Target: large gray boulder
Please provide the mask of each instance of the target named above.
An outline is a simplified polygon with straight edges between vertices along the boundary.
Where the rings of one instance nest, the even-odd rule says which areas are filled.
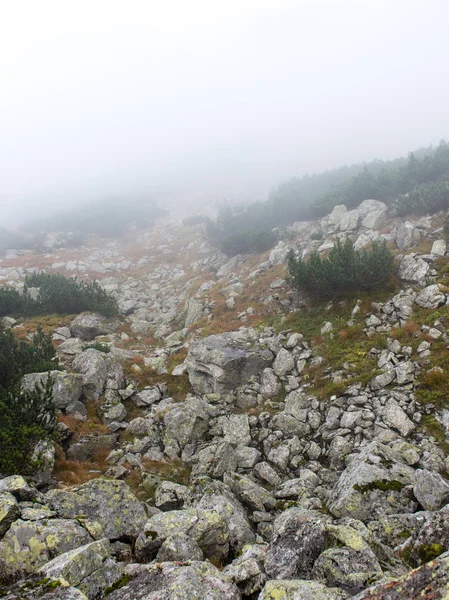
[[[165,446],[169,446],[177,452],[188,444],[194,444],[202,440],[206,434],[209,428],[209,418],[204,405],[203,401],[195,398],[191,398],[183,402],[174,404],[167,412],[164,417],[164,429],[165,427],[164,440]]]
[[[281,513],[274,522],[272,539],[267,554],[265,565],[265,569],[268,576],[275,579],[304,578],[309,578],[314,563],[325,547],[325,525],[326,519],[323,515],[299,508],[293,507]]]
[[[357,209],[362,219],[361,225],[365,228],[375,230],[380,229],[386,222],[388,218],[386,203],[372,199],[367,199],[360,204]]]
[[[415,300],[416,304],[424,308],[429,309],[435,309],[445,304],[446,300],[446,296],[440,289],[440,285],[434,284],[424,288],[418,295]]]
[[[39,572],[45,578],[61,579],[76,587],[86,595],[89,600],[94,600],[103,596],[106,589],[119,580],[124,569],[110,557],[111,549],[109,540],[103,539],[74,549],[58,556],[44,565]]]
[[[8,585],[7,591],[1,588],[0,589],[2,600],[88,600],[86,595],[66,582],[58,579],[43,579],[41,575],[36,575],[31,578],[27,578],[27,580],[22,580],[14,585]]]
[[[433,254],[440,257],[444,257],[446,253],[447,247],[446,241],[444,239],[434,240],[431,250],[431,254]]]
[[[343,517],[350,517],[364,521],[378,518],[383,515],[415,511],[417,507],[413,494],[413,487],[415,480],[415,471],[401,460],[400,455],[389,447],[377,442],[372,442],[361,451],[358,455],[354,455],[348,466],[339,478],[330,495],[328,507],[331,513],[338,518]]]
[[[353,231],[357,229],[360,223],[361,215],[357,208],[353,210],[349,211],[344,215],[339,224],[339,230],[342,232],[346,232]]]
[[[82,387],[83,395],[86,400],[98,400],[101,394],[107,389],[118,390],[124,388],[124,374],[123,369],[119,363],[111,356],[95,349],[89,348],[77,356],[72,365],[74,370],[82,376]]]
[[[185,327],[188,327],[193,324],[200,320],[203,316],[204,311],[204,307],[199,301],[194,298],[190,298],[187,303],[186,312]]]
[[[250,377],[258,374],[273,361],[270,353],[263,352],[257,347],[255,337],[251,337],[247,332],[239,331],[214,335],[195,342],[191,345],[185,362],[190,382],[195,392],[199,394],[214,393],[223,393],[234,391],[236,387],[247,382]]]
[[[98,336],[105,335],[115,332],[119,328],[120,324],[117,320],[109,320],[98,314],[80,314],[70,323],[70,330],[73,336],[82,340],[89,341]]]
[[[108,600],[241,600],[241,595],[238,589],[232,581],[209,562],[192,561],[191,563],[165,562],[148,565],[130,566],[126,573],[131,573],[131,579],[123,586],[108,595]]]
[[[166,539],[176,534],[182,533],[194,539],[206,558],[221,561],[225,560],[229,553],[229,536],[226,523],[216,510],[189,508],[188,509],[163,512],[153,515],[145,525],[135,544],[135,554],[141,560],[146,560],[154,558],[155,553]]]
[[[269,261],[272,266],[276,265],[281,264],[286,261],[286,258],[290,249],[283,241],[279,241],[277,245],[270,251],[269,257]]]
[[[12,494],[18,501],[25,501],[38,502],[43,498],[36,488],[31,485],[20,475],[12,475],[0,479],[0,493],[4,493],[6,492]]]
[[[359,522],[352,521],[356,526],[327,524],[326,531],[329,537],[328,542],[329,547],[319,556],[314,565],[313,570],[314,578],[323,581],[332,581],[333,585],[338,585],[347,589],[359,590],[365,588],[368,583],[380,578],[383,574],[379,561],[367,542],[356,527],[363,525]],[[365,533],[369,536],[367,529]]]
[[[336,205],[330,214],[322,220],[322,224],[327,225],[327,224],[334,227],[338,226],[342,219],[347,213],[347,207],[343,204],[341,205]]]
[[[94,539],[107,538],[111,540],[135,538],[143,527],[147,520],[146,514],[143,504],[137,500],[126,483],[119,480],[109,480],[100,478],[88,482],[70,491],[59,489],[50,490],[46,495],[47,502],[59,516],[66,518],[82,517],[84,528],[90,531]]]
[[[198,509],[213,510],[219,513],[223,521],[226,523],[231,548],[236,554],[245,544],[254,542],[255,536],[248,518],[247,512],[241,503],[224,483],[205,477],[198,477],[189,489],[188,503]]]
[[[396,243],[398,247],[401,251],[408,249],[415,245],[419,243],[421,239],[421,235],[419,230],[410,222],[406,221],[399,227],[396,233]]]
[[[449,553],[447,552],[434,560],[429,562],[418,568],[407,573],[398,579],[390,580],[370,587],[359,594],[352,597],[352,600],[402,600],[406,599],[421,600],[444,600],[447,596],[449,592]]]
[[[388,426],[398,431],[402,436],[407,437],[413,432],[416,426],[409,418],[405,412],[393,398],[389,398],[385,405],[383,413],[383,420]]]
[[[25,375],[22,379],[22,388],[26,391],[33,391],[37,383],[41,386],[45,385],[48,375],[53,379],[52,391],[54,404],[57,409],[71,412],[71,408],[75,411],[81,408],[78,403],[81,400],[83,379],[81,375],[74,373],[69,373],[65,371],[52,371],[49,373],[33,373]]]
[[[236,473],[226,473],[223,481],[231,490],[240,501],[244,505],[251,511],[258,511],[273,510],[276,506],[276,500],[268,491],[244,475]]]
[[[416,482],[413,489],[415,497],[424,509],[425,510],[433,511],[438,510],[449,501],[449,484],[440,474],[430,471],[427,469],[418,469],[416,472]]]
[[[411,254],[403,257],[399,265],[398,274],[399,278],[407,282],[420,284],[424,286],[426,282],[426,277],[430,268],[427,262],[420,258]]]
[[[0,493],[0,539],[4,535],[14,521],[20,517],[20,511],[18,503],[14,496],[8,492]]]
[[[343,590],[336,588],[331,588],[318,581],[295,579],[289,580],[275,580],[267,582],[257,600],[344,600],[350,597]]]
[[[65,519],[54,519],[32,522],[19,519],[12,524],[0,543],[0,573],[6,577],[13,579],[33,572],[55,557],[92,541],[91,535],[76,521]]]

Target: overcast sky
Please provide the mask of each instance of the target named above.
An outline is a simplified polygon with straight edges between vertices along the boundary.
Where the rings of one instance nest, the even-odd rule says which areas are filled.
[[[449,2],[445,0],[79,0],[3,0],[0,11],[0,221],[29,212],[30,204],[62,205],[80,198],[133,193],[161,187],[195,192],[210,187],[226,194],[251,189],[261,197],[270,187],[288,177],[353,162],[405,154],[408,150],[449,138]]]

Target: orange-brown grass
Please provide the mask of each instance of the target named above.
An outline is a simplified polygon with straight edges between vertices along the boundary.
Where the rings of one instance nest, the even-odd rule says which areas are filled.
[[[57,444],[55,456],[55,466],[53,472],[53,476],[60,482],[66,485],[79,485],[88,481],[99,477],[106,471],[109,465],[106,460],[110,450],[106,448],[99,450],[93,458],[87,461],[82,462],[67,460],[62,449]]]
[[[188,485],[190,478],[190,468],[179,459],[169,459],[161,461],[155,461],[144,458],[143,457],[142,462],[145,468],[146,472],[154,474],[164,479],[176,482],[184,485]]]
[[[391,329],[390,336],[401,341],[416,338],[420,335],[421,329],[420,325],[414,321],[409,321],[399,328]]]
[[[63,423],[69,427],[75,437],[86,435],[110,433],[107,427],[102,421],[99,416],[98,410],[100,402],[97,401],[86,402],[87,413],[87,417],[86,421],[82,421],[75,419],[71,416],[60,413],[58,413],[58,421]]]
[[[52,314],[50,315],[46,315],[29,318],[22,322],[18,328],[13,328],[13,331],[17,338],[22,339],[26,339],[28,335],[36,333],[36,331],[39,325],[46,334],[52,334],[55,328],[69,325],[76,315],[68,315]]]
[[[191,392],[191,386],[187,374],[180,376],[174,376],[169,373],[158,374],[156,370],[148,366],[145,366],[143,357],[138,356],[132,361],[127,361],[124,366],[125,376],[127,380],[132,380],[140,390],[147,386],[154,386],[159,383],[166,383],[169,395],[175,400],[180,401],[184,400],[187,393]],[[140,371],[135,371],[131,368],[134,363],[140,367]]]

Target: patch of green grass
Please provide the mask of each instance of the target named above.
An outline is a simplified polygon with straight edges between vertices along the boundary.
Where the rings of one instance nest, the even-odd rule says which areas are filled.
[[[430,415],[424,415],[422,419],[422,428],[426,433],[434,438],[440,448],[447,454],[449,454],[449,443],[446,436],[446,431],[444,427],[434,416]]]
[[[417,553],[420,560],[422,564],[426,563],[433,560],[442,554],[445,550],[444,546],[435,542],[434,544],[423,544],[417,548]]]
[[[401,491],[405,486],[401,482],[394,480],[390,481],[383,479],[384,480],[378,480],[362,486],[358,485],[353,486],[355,490],[361,492],[359,493],[364,493],[368,491],[378,490],[385,491]]]

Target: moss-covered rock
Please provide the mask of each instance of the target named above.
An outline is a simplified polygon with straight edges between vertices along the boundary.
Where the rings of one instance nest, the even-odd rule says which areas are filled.
[[[259,600],[295,600],[299,599],[304,600],[343,600],[350,597],[342,590],[335,588],[330,588],[319,582],[306,580],[296,580],[278,580],[268,581],[265,585],[259,597]]]
[[[176,534],[183,533],[193,538],[203,552],[205,557],[215,560],[221,561],[225,559],[229,552],[229,534],[225,523],[218,512],[213,510],[204,510],[192,508],[184,510],[163,512],[155,515],[146,523],[143,533],[137,538],[135,551],[141,559],[149,559],[166,539]]]
[[[22,581],[14,585],[9,585],[5,588],[0,588],[0,597],[4,600],[88,600],[87,596],[79,590],[71,586],[64,580],[44,578],[40,575],[36,575],[25,582]]]
[[[7,578],[16,578],[22,575],[31,574],[56,556],[76,548],[92,541],[91,535],[75,520],[56,519],[32,522],[19,519],[13,523],[0,542],[0,572]]]
[[[189,563],[182,563],[166,562],[140,566],[136,569],[127,583],[107,596],[108,600],[150,600],[157,598],[165,600],[212,600],[241,600],[240,592],[230,579],[209,562],[199,562],[193,561]]]
[[[17,501],[13,495],[7,492],[3,492],[5,493],[0,493],[0,538],[4,535],[9,528],[12,523],[20,516],[20,510]]]
[[[60,555],[43,566],[40,570],[43,576],[56,579],[63,579],[73,586],[79,588],[90,600],[102,596],[105,589],[111,585],[122,576],[123,568],[110,558],[110,542],[106,538],[102,540],[90,543]]]
[[[403,576],[395,580],[373,586],[367,589],[356,596],[351,600],[403,600],[409,598],[415,600],[446,600],[449,596],[449,553],[446,553],[437,559],[409,572]]]
[[[46,497],[48,502],[61,518],[80,518],[85,526],[95,539],[107,538],[113,540],[124,538],[135,538],[143,527],[147,519],[143,504],[137,500],[126,483],[118,480],[110,480],[99,478],[75,488],[71,491],[61,490],[51,490]]]
[[[415,481],[415,470],[402,461],[400,454],[383,444],[372,442],[361,451],[359,455],[355,456],[340,478],[332,491],[328,507],[331,513],[337,517],[350,517],[364,521],[390,514],[415,511],[417,507],[412,488]]]

